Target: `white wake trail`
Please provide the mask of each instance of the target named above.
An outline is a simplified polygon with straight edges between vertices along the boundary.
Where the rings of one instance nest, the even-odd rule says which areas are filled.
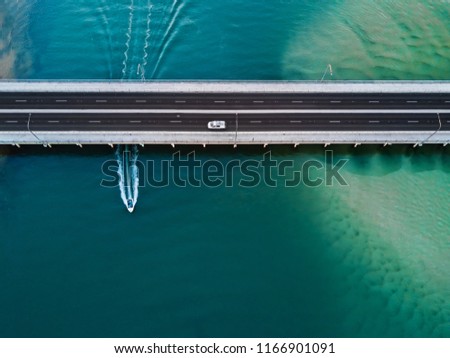
[[[118,174],[120,179],[119,183],[119,187],[121,196],[121,198],[125,206],[127,206],[127,197],[125,185],[124,170],[124,163],[123,150],[121,145],[117,146],[116,154],[116,158],[118,165]]]
[[[133,202],[136,203],[138,198],[139,192],[139,172],[137,164],[138,155],[139,153],[136,145],[134,145],[132,150],[131,167],[132,187],[133,191],[132,194]]]
[[[127,40],[125,46],[126,46],[124,54],[124,56],[122,74],[122,80],[126,78],[126,74],[128,61],[128,55],[130,48],[131,38],[133,26],[134,10],[134,0],[131,0],[129,7],[129,13],[128,28],[126,36],[127,36]]]
[[[131,146],[131,150],[128,145],[118,145],[116,152],[116,157],[118,165],[118,172],[120,180],[119,185],[121,198],[126,208],[130,207],[128,202],[132,199],[133,205],[136,205],[139,194],[139,171],[137,163],[139,153],[136,145]]]
[[[145,71],[148,61],[148,52],[147,50],[149,46],[149,42],[151,33],[151,18],[153,5],[148,0],[148,9],[146,23],[146,30],[145,35],[144,46],[143,51],[144,53],[142,61],[142,65],[140,67],[140,71],[141,79],[145,81]]]
[[[173,29],[176,22],[179,16],[185,5],[185,2],[180,3],[177,7],[178,1],[179,0],[175,0],[172,7],[170,11],[171,19],[166,31],[163,37],[162,42],[162,48],[160,52],[159,56],[153,70],[151,78],[154,78],[159,68],[161,62],[169,46],[172,41],[174,36]]]
[[[169,14],[172,15],[174,10],[176,7],[178,3],[178,0],[174,0],[172,3],[171,7],[169,11]]]

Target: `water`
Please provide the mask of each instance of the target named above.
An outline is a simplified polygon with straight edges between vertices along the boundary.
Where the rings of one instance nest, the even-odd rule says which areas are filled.
[[[446,1],[420,0],[413,4],[391,0],[335,1],[322,2],[301,0],[277,1],[251,1],[226,0],[221,2],[182,0],[70,0],[62,2],[45,0],[10,2],[2,0],[12,13],[23,12],[21,26],[14,29],[14,48],[31,54],[29,62],[20,58],[21,68],[14,76],[24,78],[141,79],[137,69],[145,70],[145,79],[287,79],[320,80],[328,63],[333,65],[333,79],[450,79],[450,25],[450,7]]]
[[[172,185],[162,188],[140,187],[137,210],[131,215],[124,210],[119,188],[101,188],[103,162],[117,158],[113,149],[106,147],[0,148],[0,336],[11,337],[167,337],[339,336],[344,337],[450,337],[450,200],[450,149],[436,146],[412,147],[334,147],[335,157],[349,160],[342,173],[349,186],[273,188],[261,184],[256,187],[180,188]],[[326,79],[450,79],[450,47],[449,4],[441,1],[417,1],[413,4],[395,1],[260,1],[118,0],[66,1],[44,0],[11,2],[0,0],[2,27],[0,53],[0,77],[134,80],[163,79],[321,79],[330,63],[334,74],[326,73]],[[234,159],[261,159],[267,148],[182,148],[185,155],[194,149],[202,162],[215,157],[224,163]],[[324,162],[324,149],[317,145],[298,148],[272,147],[272,155],[279,160],[292,159],[299,168],[309,158]],[[177,151],[167,147],[146,147],[139,150],[139,160],[163,161]]]

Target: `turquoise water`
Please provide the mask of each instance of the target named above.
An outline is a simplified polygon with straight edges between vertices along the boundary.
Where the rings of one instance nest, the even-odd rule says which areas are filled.
[[[21,64],[15,76],[24,78],[153,79],[284,79],[320,80],[328,64],[332,64],[334,79],[450,79],[450,5],[444,1],[340,0],[326,2],[298,0],[261,1],[253,0],[243,2],[238,0],[211,1],[173,0],[69,0],[62,2],[51,0],[20,1],[16,4],[2,0],[11,13],[19,17],[21,26],[14,26],[15,40],[11,46],[17,53],[16,65]]]
[[[103,162],[115,158],[114,150],[108,147],[0,148],[0,336],[9,337],[259,337],[281,336],[398,337],[450,337],[450,149],[446,147],[334,147],[335,157],[349,160],[342,173],[349,186],[277,188],[267,186],[220,188],[141,188],[135,214],[126,213],[118,188],[101,188]],[[329,63],[333,65],[333,79],[450,79],[450,47],[449,4],[439,1],[400,2],[396,1],[284,1],[144,1],[119,1],[3,1],[0,77],[112,79],[320,79]],[[201,160],[261,159],[267,148],[182,148],[185,153],[195,150]],[[308,159],[324,160],[324,149],[316,145],[301,148],[273,147],[274,158],[292,160],[299,166]],[[148,147],[141,149],[139,159],[160,161],[172,157],[172,148]]]

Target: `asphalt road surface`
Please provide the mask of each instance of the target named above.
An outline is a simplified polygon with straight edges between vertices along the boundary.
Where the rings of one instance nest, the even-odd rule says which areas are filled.
[[[236,93],[200,93],[196,94],[152,93],[4,93],[0,94],[0,131],[197,131],[209,131],[207,123],[214,120],[222,120],[226,122],[226,131],[405,131],[450,130],[450,94],[372,94],[368,93],[358,94],[332,94]]]

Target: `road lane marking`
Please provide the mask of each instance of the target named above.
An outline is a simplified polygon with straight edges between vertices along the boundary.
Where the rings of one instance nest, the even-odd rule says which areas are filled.
[[[171,120],[170,123],[179,124],[177,123],[182,123],[182,121],[180,120]]]
[[[15,102],[18,103],[26,103],[27,101],[28,100],[20,99],[21,100],[16,99]]]
[[[18,123],[18,121],[6,121],[6,123],[10,123],[10,124],[14,123]]]
[[[49,120],[48,123],[60,123],[60,121],[56,120]]]
[[[377,120],[373,121],[374,120],[370,121],[368,122],[373,124],[375,123],[379,123],[381,122]]]
[[[136,103],[147,103],[147,100],[135,100]]]
[[[291,120],[290,123],[302,123],[302,121],[300,120]]]
[[[340,121],[329,121],[329,123],[335,124],[339,124],[342,122]]]
[[[412,120],[408,121],[408,123],[415,124],[419,123],[420,122],[416,120],[414,121],[410,121]]]
[[[101,123],[101,121],[96,121],[93,120],[89,121],[89,123]]]
[[[136,120],[132,121],[134,120],[128,122],[131,123],[142,123],[142,121],[138,120],[140,121]]]
[[[330,103],[337,104],[339,104],[343,102],[339,100],[332,100],[334,101],[330,101]]]
[[[209,109],[123,109],[67,109],[63,108],[59,109],[44,109],[28,108],[26,109],[0,109],[0,114],[19,114],[23,113],[28,114],[48,114],[52,113],[59,114],[233,114],[231,115],[240,114],[315,114],[313,113],[322,114],[431,114],[436,115],[436,113],[446,114],[450,114],[450,109],[446,108],[422,109],[353,109],[282,109],[278,110],[274,109]]]
[[[372,100],[368,102],[371,104],[378,104],[381,102],[377,100]]]
[[[65,103],[68,101],[64,99],[58,99],[54,101],[57,103]]]
[[[105,100],[96,100],[96,103],[106,103],[109,101]]]
[[[251,124],[259,124],[263,122],[259,121],[255,121],[257,120],[253,121],[250,121]]]

